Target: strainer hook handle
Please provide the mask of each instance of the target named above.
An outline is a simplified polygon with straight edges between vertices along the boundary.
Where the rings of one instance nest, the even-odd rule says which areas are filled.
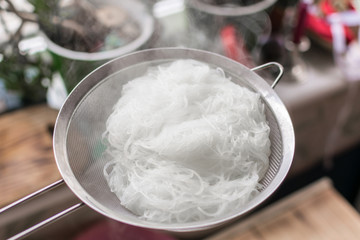
[[[280,80],[284,73],[284,67],[280,64],[276,62],[269,62],[258,66],[251,69],[251,71],[255,71],[265,69],[273,66],[277,67],[279,72],[272,85],[270,87],[274,89],[277,84]]]

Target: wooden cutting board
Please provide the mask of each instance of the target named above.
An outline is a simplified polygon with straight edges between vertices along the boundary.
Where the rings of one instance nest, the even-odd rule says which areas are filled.
[[[333,187],[331,183],[328,179],[324,178],[301,190],[269,206],[255,214],[210,237],[207,240],[286,240],[290,239],[295,240],[301,240],[305,239],[316,240],[335,240],[342,239],[355,240],[360,239],[360,215]]]
[[[52,129],[55,123],[58,111],[50,108],[45,105],[36,105],[0,115],[0,207],[4,206],[41,188],[61,178],[54,159],[52,147]]]

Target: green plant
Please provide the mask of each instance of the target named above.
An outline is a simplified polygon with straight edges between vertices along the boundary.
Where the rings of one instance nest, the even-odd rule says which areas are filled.
[[[0,78],[4,83],[6,88],[9,90],[15,91],[22,99],[25,104],[44,101],[46,98],[46,90],[50,83],[53,71],[51,55],[47,52],[44,52],[31,55],[23,55],[19,52],[17,47],[11,44],[5,44],[0,47],[2,54],[1,56],[2,60],[0,63]]]
[[[0,79],[8,90],[15,92],[20,96],[24,104],[29,104],[46,100],[46,90],[50,83],[54,69],[52,57],[47,51],[34,54],[25,54],[20,52],[18,46],[20,41],[23,39],[22,32],[25,23],[30,22],[37,22],[37,16],[32,13],[19,11],[16,8],[10,0],[4,0],[5,4],[1,5],[0,11],[11,12],[20,18],[21,23],[16,31],[10,31],[7,27],[6,21],[0,13],[0,23],[8,36],[8,40],[0,44]]]

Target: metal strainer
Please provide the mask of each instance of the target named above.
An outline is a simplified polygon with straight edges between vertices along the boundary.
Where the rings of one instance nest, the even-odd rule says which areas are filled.
[[[270,63],[251,69],[227,58],[216,54],[199,50],[176,48],[162,48],[146,50],[134,53],[115,59],[95,70],[79,83],[68,97],[59,113],[55,128],[53,143],[56,162],[63,178],[71,190],[87,205],[98,212],[112,219],[133,225],[147,228],[186,233],[206,230],[217,227],[243,215],[256,207],[271,195],[284,179],[291,165],[294,151],[294,134],[292,124],[287,111],[280,99],[272,89],[280,78],[282,74],[282,66],[276,63]],[[129,81],[144,74],[149,66],[154,66],[178,59],[190,59],[188,58],[204,62],[212,66],[222,68],[227,76],[231,77],[233,81],[240,85],[245,86],[260,94],[265,105],[267,118],[270,128],[271,151],[270,160],[270,167],[262,181],[263,187],[260,194],[243,207],[228,214],[201,221],[188,223],[159,223],[142,220],[119,204],[118,198],[111,192],[103,175],[105,161],[100,157],[105,149],[103,144],[102,135],[105,130],[105,123],[112,110],[113,105],[117,102],[121,94],[122,86]],[[253,71],[272,65],[280,67],[280,74],[271,86]]]

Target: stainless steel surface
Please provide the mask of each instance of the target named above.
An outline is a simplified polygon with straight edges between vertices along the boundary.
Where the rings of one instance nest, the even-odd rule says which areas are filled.
[[[127,55],[113,60],[94,71],[85,78],[79,84],[71,93],[60,111],[55,127],[53,143],[56,161],[59,169],[65,181],[72,191],[86,204],[98,212],[113,219],[133,225],[143,227],[183,233],[195,232],[210,229],[224,224],[249,212],[265,200],[274,192],[284,179],[290,167],[294,152],[294,134],[291,120],[285,107],[271,87],[260,77],[252,71],[239,63],[219,55],[199,50],[176,48],[146,50]],[[102,143],[102,134],[105,129],[105,122],[112,110],[113,106],[120,96],[122,86],[129,81],[144,74],[148,67],[175,60],[190,58],[207,63],[212,66],[221,67],[232,80],[238,84],[249,88],[261,94],[270,128],[271,152],[269,169],[262,181],[263,188],[260,194],[240,209],[236,209],[231,213],[206,220],[188,223],[178,223],[166,224],[146,221],[140,219],[119,204],[119,200],[110,190],[103,176],[103,169],[105,162],[101,159],[101,155],[105,148]]]

